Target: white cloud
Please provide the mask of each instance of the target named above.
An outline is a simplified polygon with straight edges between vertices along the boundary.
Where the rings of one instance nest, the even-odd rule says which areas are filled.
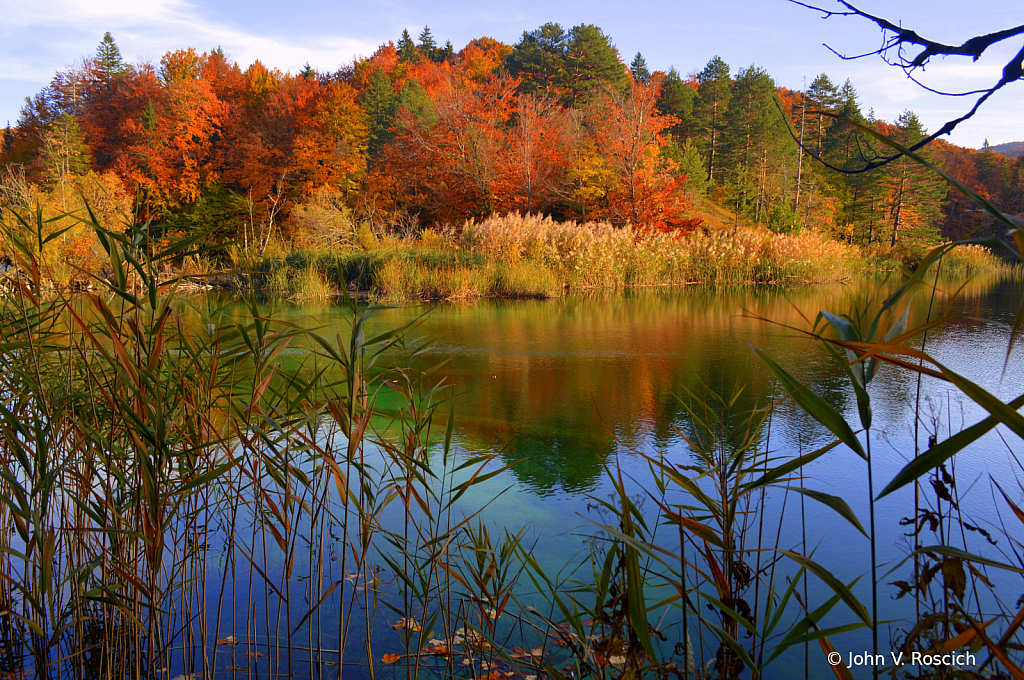
[[[201,8],[184,0],[150,0],[128,3],[117,0],[59,0],[48,4],[19,3],[3,8],[4,23],[0,31],[0,79],[13,80],[47,81],[55,71],[94,51],[104,31],[111,31],[127,60],[139,58],[157,61],[165,51],[191,46],[203,51],[219,45],[244,67],[258,58],[267,65],[285,70],[297,70],[307,61],[322,69],[332,69],[360,54],[370,54],[377,46],[371,41],[350,37],[331,36],[326,34],[302,36],[256,34],[242,27],[208,19]]]

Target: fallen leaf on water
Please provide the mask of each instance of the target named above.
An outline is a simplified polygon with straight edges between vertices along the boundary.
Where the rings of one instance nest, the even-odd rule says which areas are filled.
[[[258,651],[253,651],[255,652],[249,652],[249,656],[253,658],[258,658],[265,657],[263,656],[265,655]]]
[[[391,625],[392,628],[396,630],[407,628],[414,632],[420,632],[423,627],[412,618],[402,618],[396,623]]]
[[[385,664],[394,664],[402,658],[400,654],[384,654],[381,660]]]
[[[539,647],[532,647],[531,650],[530,655],[536,658],[542,657],[544,652],[543,648]]]
[[[246,671],[250,670],[246,667],[242,667],[233,665],[227,667],[227,670],[238,671]]]
[[[447,646],[443,645],[434,645],[436,646],[427,647],[424,651],[428,654],[442,656],[446,656],[450,654],[450,650]]]
[[[238,640],[233,636],[229,636],[222,639],[218,639],[217,642],[219,645],[226,646],[233,646],[238,644]]]

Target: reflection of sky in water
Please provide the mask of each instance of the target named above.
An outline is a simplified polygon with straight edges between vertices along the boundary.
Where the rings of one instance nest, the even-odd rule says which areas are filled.
[[[747,383],[740,407],[762,406],[773,396],[774,382],[747,344],[761,348],[802,381],[824,376],[835,367],[813,344],[790,327],[807,328],[819,310],[841,312],[851,308],[865,291],[835,286],[791,291],[656,289],[546,301],[483,301],[462,305],[437,305],[415,330],[410,345],[437,337],[423,363],[452,357],[439,373],[456,390],[456,446],[463,452],[491,452],[514,469],[470,491],[461,502],[469,510],[485,505],[484,518],[515,530],[523,526],[534,553],[549,569],[578,559],[597,517],[586,509],[590,498],[607,499],[612,492],[605,468],[621,467],[630,495],[642,499],[653,486],[642,452],[685,463],[690,457],[676,427],[685,431],[686,416],[678,398],[704,382],[714,386]],[[929,335],[927,352],[1004,400],[1024,392],[1021,350],[1016,350],[1004,373],[1007,327],[959,321]],[[914,453],[913,414],[918,379],[883,365],[871,386],[874,416],[872,442],[876,494]],[[962,493],[973,485],[961,507],[973,523],[994,531],[998,522],[988,476],[1011,480],[1017,465],[996,433],[989,434],[956,459],[955,471]],[[869,573],[868,541],[825,507],[806,502],[808,548],[846,582]],[[806,468],[806,486],[844,497],[867,527],[867,464],[850,451],[835,450]],[[927,377],[921,381],[921,401],[926,420],[918,437],[924,446],[934,417],[942,438],[983,418],[983,412],[944,383]],[[876,503],[880,574],[909,552],[911,541],[897,521],[912,512],[912,491],[909,486]],[[770,448],[784,457],[808,452],[830,440],[830,435],[788,401],[772,417]],[[990,283],[970,287],[952,312],[1009,322],[1021,293],[1019,283]],[[781,547],[801,550],[798,495],[772,488],[765,502],[765,543],[774,544],[777,530]],[[856,405],[843,377],[824,378],[815,389],[857,423]],[[321,334],[348,331],[329,327],[340,322],[336,308],[323,307],[304,311],[284,309],[301,325],[322,324]],[[374,323],[384,328],[413,320],[424,305],[385,310]],[[862,630],[832,641],[842,650],[868,650],[871,634]],[[893,589],[884,585],[878,596],[883,617],[899,618],[903,603],[892,602]],[[910,323],[923,322],[928,296],[918,295]],[[907,566],[883,582],[907,578]],[[868,604],[869,590],[861,585],[856,592]],[[981,548],[976,536],[968,536],[968,547]],[[1003,580],[1004,599],[1016,600]],[[654,515],[655,502],[648,497],[644,506]],[[882,631],[884,653],[889,632]]]

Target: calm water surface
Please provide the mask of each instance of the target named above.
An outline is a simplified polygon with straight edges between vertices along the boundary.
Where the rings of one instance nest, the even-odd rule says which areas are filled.
[[[484,300],[458,304],[410,305],[384,311],[375,320],[376,327],[396,327],[430,311],[410,335],[410,344],[435,339],[424,361],[451,359],[438,373],[456,391],[456,449],[461,453],[490,453],[515,467],[463,497],[467,512],[487,504],[484,518],[513,530],[524,526],[543,563],[551,568],[578,560],[597,517],[588,510],[588,501],[612,494],[606,470],[618,467],[627,475],[629,490],[639,500],[653,487],[642,452],[686,464],[692,455],[678,432],[687,430],[687,416],[679,398],[704,383],[716,387],[745,384],[739,404],[748,408],[766,405],[777,392],[776,384],[750,346],[761,349],[801,380],[825,377],[835,366],[803,333],[821,309],[845,314],[888,286],[876,283],[796,289],[638,289],[538,301]],[[766,500],[765,515],[773,534],[781,526],[780,546],[810,552],[846,583],[869,573],[868,540],[823,506],[806,506],[807,546],[802,545],[798,501],[774,489]],[[928,336],[927,350],[938,359],[1005,400],[1024,392],[1019,349],[1004,368],[1009,329],[997,323],[957,321]],[[870,386],[875,411],[872,443],[876,464],[874,482],[877,493],[914,454],[914,413],[918,389],[917,377],[883,366]],[[1020,472],[1010,447],[1021,453],[1020,440],[993,433],[956,458],[954,471],[965,500],[963,509],[979,526],[998,531],[999,520],[989,478],[1010,479]],[[805,485],[844,498],[867,526],[867,470],[865,462],[848,450],[836,449],[807,468]],[[920,384],[920,447],[936,429],[941,439],[983,418],[981,411],[941,381],[925,378]],[[1023,290],[1020,281],[995,280],[972,281],[951,308],[953,314],[1005,324],[1011,321]],[[791,403],[783,403],[772,421],[769,448],[782,458],[805,453],[831,440],[831,436]],[[908,554],[910,543],[898,521],[912,512],[912,493],[905,488],[876,504],[881,574]],[[336,305],[277,307],[278,316],[327,335],[347,335],[348,313]],[[838,378],[823,379],[816,390],[857,423],[852,391]],[[841,653],[870,649],[870,632],[856,631],[832,640]],[[901,619],[906,612],[891,586],[879,593],[882,618]],[[911,324],[924,321],[930,297],[924,291],[914,299]],[[832,672],[812,649],[811,677]],[[999,583],[1005,600],[1015,601],[1019,584]],[[788,677],[792,670],[784,659],[776,665],[776,677]],[[883,653],[887,653],[895,624],[881,634]],[[942,291],[935,298],[935,315],[950,301]],[[856,594],[869,605],[870,591],[860,586]],[[907,568],[883,581],[907,578]],[[299,361],[306,350],[295,348],[291,359]],[[831,625],[852,620],[840,612]]]

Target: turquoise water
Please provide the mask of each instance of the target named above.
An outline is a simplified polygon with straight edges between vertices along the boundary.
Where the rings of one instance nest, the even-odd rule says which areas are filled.
[[[460,498],[459,512],[476,513],[489,525],[523,533],[540,565],[553,572],[581,562],[603,518],[592,507],[614,493],[609,473],[621,471],[627,490],[656,522],[656,495],[647,456],[690,465],[694,458],[683,436],[693,431],[682,399],[705,384],[719,390],[743,384],[736,409],[761,408],[780,394],[777,384],[751,347],[760,348],[802,381],[823,378],[815,390],[842,411],[850,423],[858,422],[852,391],[806,333],[819,311],[848,312],[887,286],[868,282],[856,285],[792,289],[640,289],[543,300],[482,300],[459,304],[407,305],[382,311],[372,322],[377,329],[399,326],[426,314],[406,338],[407,347],[434,342],[417,360],[424,367],[447,361],[430,379],[450,386],[455,410],[454,450],[458,459],[485,453],[511,468]],[[995,279],[969,283],[949,313],[985,321],[957,320],[928,335],[927,352],[1004,400],[1024,393],[1019,349],[1005,362],[1010,323],[1022,294],[1021,282]],[[945,382],[925,377],[919,387],[915,374],[883,366],[870,387],[875,412],[872,439],[876,494],[915,453],[914,411],[922,413],[917,429],[917,448],[926,448],[929,435],[937,432],[940,440],[981,419],[984,413]],[[835,512],[806,500],[802,513],[798,495],[774,488],[749,520],[748,540],[810,554],[846,583],[862,577],[853,592],[870,608],[868,541]],[[997,430],[957,457],[950,469],[962,494],[961,510],[975,524],[997,535],[1005,505],[992,492],[990,476],[1016,486],[1020,440]],[[841,446],[804,469],[806,487],[844,498],[865,526],[868,521],[867,469],[863,460]],[[832,436],[788,400],[780,404],[758,445],[783,460],[831,442]],[[899,521],[913,511],[912,491],[908,487],[876,503],[880,574],[885,574],[910,552],[913,542]],[[327,336],[347,337],[349,313],[338,304],[310,306],[275,305],[274,316]],[[893,621],[880,632],[882,654],[913,611],[909,599],[895,600],[897,588],[883,584],[879,596],[880,618]],[[870,632],[860,629],[831,639],[842,656],[871,649]],[[803,649],[791,651],[768,668],[768,677],[790,678],[803,671]],[[681,638],[680,616],[673,608],[656,612],[671,645]],[[1005,540],[995,548],[974,533],[966,537],[967,547],[1007,561]],[[832,675],[819,648],[811,644],[810,677]],[[996,577],[996,593],[1013,605],[1020,583]],[[929,295],[914,297],[911,324],[922,322],[928,311]],[[655,542],[670,550],[679,550],[674,527],[661,530]],[[932,315],[940,313],[959,284],[949,284],[937,295]],[[284,363],[307,361],[309,347],[296,342]],[[838,606],[825,625],[841,625],[854,619]],[[813,604],[823,602],[831,593],[812,583],[809,596]],[[400,522],[401,509],[394,506],[381,516],[384,525]],[[886,584],[908,577],[908,565],[879,580]],[[705,664],[714,658],[714,648],[694,643]],[[528,583],[521,588],[524,601],[532,602]],[[870,677],[868,669],[854,668],[855,677]],[[378,651],[391,651],[386,640]]]

